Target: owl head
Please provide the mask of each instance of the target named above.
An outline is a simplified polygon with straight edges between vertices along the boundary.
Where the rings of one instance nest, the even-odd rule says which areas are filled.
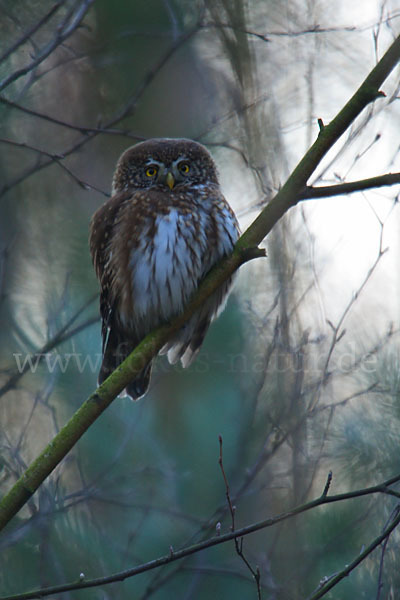
[[[162,188],[171,190],[178,186],[187,185],[197,185],[214,183],[218,185],[218,180],[216,166],[208,150],[201,144],[185,138],[154,138],[139,143],[127,149],[119,158],[113,178],[112,187],[112,194],[133,189],[146,189],[154,187]]]

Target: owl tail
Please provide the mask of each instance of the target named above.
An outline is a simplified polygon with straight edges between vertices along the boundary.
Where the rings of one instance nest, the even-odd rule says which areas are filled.
[[[133,400],[137,400],[143,396],[147,391],[149,387],[151,375],[152,367],[152,360],[139,374],[133,381],[126,386],[125,391],[128,396]]]
[[[137,343],[136,341],[128,342],[120,342],[119,338],[110,329],[103,352],[103,359],[99,374],[98,381],[99,385],[120,365],[135,347]],[[143,369],[133,381],[128,384],[123,392],[121,392],[120,397],[128,395],[132,400],[136,400],[143,396],[147,391],[149,386],[152,367],[152,360]]]

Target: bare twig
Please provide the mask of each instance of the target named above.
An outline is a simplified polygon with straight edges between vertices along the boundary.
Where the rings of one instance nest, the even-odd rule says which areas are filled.
[[[360,285],[348,303],[338,321],[337,325],[333,325],[329,320],[328,323],[331,327],[332,331],[332,339],[322,371],[325,375],[325,381],[329,376],[329,372],[328,370],[330,361],[334,350],[337,344],[345,334],[345,330],[342,328],[344,321],[358,299],[361,293],[371,278],[383,256],[387,252],[387,248],[383,248],[383,231],[384,227],[382,223],[380,223],[381,228],[378,252],[375,260],[369,269]]]
[[[329,471],[327,478],[327,480],[322,494],[322,498],[326,498],[332,481],[333,476],[332,471]]]
[[[225,471],[223,463],[223,440],[221,435],[219,435],[219,464],[222,474],[225,486],[225,492],[231,518],[231,531],[235,532],[235,517],[236,507],[232,504],[228,480]],[[250,572],[255,582],[256,582],[258,599],[261,600],[261,592],[260,571],[258,567],[254,569],[245,555],[243,551],[243,537],[235,537],[234,540],[236,552]]]
[[[381,593],[383,589],[383,575],[384,559],[386,550],[390,536],[390,532],[385,538],[383,542],[379,566],[379,570],[377,591],[376,600],[380,600],[381,596]],[[388,522],[385,526],[386,529],[389,525],[391,521],[392,522],[400,512],[400,505],[397,505],[390,516]]]
[[[106,197],[110,197],[110,194],[101,189],[86,182],[81,179],[75,174],[62,162],[65,157],[58,154],[54,154],[26,143],[0,138],[0,143],[11,145],[17,147],[26,149],[34,152],[40,155],[48,157],[64,170],[80,187],[86,190],[90,189],[94,190],[99,193]]]
[[[257,38],[264,42],[268,42],[270,37],[300,37],[312,34],[337,33],[338,32],[351,33],[368,31],[376,27],[377,23],[376,21],[363,25],[351,26],[321,27],[317,22],[303,29],[293,30],[268,30],[265,32],[259,32],[246,29],[235,26],[229,23],[216,23],[212,22],[204,23],[202,27],[210,29],[220,27],[245,34]],[[388,18],[388,21],[392,21],[400,18],[400,13],[395,13]]]
[[[132,132],[126,130],[102,127],[89,127],[72,124],[62,120],[23,106],[0,95],[0,102],[8,107],[19,111],[34,117],[60,126],[69,129],[76,131],[82,134],[86,134],[93,133],[113,135],[126,136],[139,141],[144,140],[143,136],[136,135]],[[64,158],[65,154],[60,155]]]

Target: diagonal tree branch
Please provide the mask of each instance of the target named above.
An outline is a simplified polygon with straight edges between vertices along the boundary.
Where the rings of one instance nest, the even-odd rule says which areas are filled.
[[[267,235],[285,213],[299,202],[299,195],[304,189],[309,178],[324,156],[366,106],[376,99],[385,95],[378,89],[400,60],[400,35],[389,48],[352,97],[328,126],[320,125],[320,132],[317,139],[294,170],[282,188],[239,239],[232,254],[213,268],[200,285],[198,290],[182,314],[177,317],[169,324],[164,325],[148,335],[130,355],[84,403],[15,484],[0,504],[0,529],[4,527],[28,500],[94,421],[98,418],[114,399],[141,370],[145,364],[153,358],[167,341],[185,323],[213,292],[245,262],[265,253],[256,247]]]

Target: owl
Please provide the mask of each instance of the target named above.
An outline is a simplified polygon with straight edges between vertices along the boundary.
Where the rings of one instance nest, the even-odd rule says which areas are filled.
[[[202,144],[186,139],[156,138],[139,143],[127,149],[118,160],[112,183],[112,197],[94,213],[90,228],[90,249],[95,270],[100,283],[100,310],[102,321],[102,348],[103,358],[98,380],[101,384],[148,333],[160,325],[168,322],[181,312],[208,271],[223,257],[230,254],[239,236],[239,229],[236,217],[221,192],[215,164],[208,150]],[[199,350],[211,321],[222,309],[232,282],[229,280],[223,284],[167,343],[159,353],[167,355],[171,364],[180,361],[185,368],[191,363]],[[150,361],[124,391],[134,400],[146,394],[149,385],[152,365]]]

